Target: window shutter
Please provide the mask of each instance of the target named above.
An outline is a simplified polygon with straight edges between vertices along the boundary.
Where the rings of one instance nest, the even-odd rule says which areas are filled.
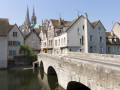
[[[12,50],[9,50],[9,55],[12,56]]]
[[[14,49],[13,51],[13,55],[16,55],[16,51]]]

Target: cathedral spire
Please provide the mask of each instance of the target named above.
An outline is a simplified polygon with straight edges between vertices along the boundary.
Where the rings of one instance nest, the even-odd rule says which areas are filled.
[[[36,19],[34,7],[33,5],[33,12],[31,20],[31,24],[36,24]]]
[[[34,5],[33,7],[33,16],[35,16]]]
[[[28,29],[30,27],[30,23],[29,14],[29,9],[27,5],[27,7],[26,17],[25,20],[24,24]]]

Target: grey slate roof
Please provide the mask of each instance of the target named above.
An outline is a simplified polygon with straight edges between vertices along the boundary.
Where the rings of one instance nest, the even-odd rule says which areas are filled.
[[[8,19],[6,19],[0,18],[0,36],[7,36],[8,35],[9,25]]]

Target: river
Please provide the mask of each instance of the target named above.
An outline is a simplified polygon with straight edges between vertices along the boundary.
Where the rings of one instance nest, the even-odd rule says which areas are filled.
[[[0,90],[65,90],[59,86],[58,83],[57,77],[53,75],[52,77],[52,75],[50,76],[46,75],[42,70],[36,69],[35,70],[31,69],[27,70],[18,69],[14,70],[13,69],[9,70],[0,70]]]

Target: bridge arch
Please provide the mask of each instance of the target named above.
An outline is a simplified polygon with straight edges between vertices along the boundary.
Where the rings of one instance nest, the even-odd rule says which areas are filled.
[[[91,89],[79,82],[74,81],[70,81],[67,86],[67,90],[91,90]]]
[[[58,77],[57,73],[53,67],[51,66],[49,66],[48,69],[47,73],[48,83],[51,89],[52,90],[56,90],[54,89],[58,88]]]

